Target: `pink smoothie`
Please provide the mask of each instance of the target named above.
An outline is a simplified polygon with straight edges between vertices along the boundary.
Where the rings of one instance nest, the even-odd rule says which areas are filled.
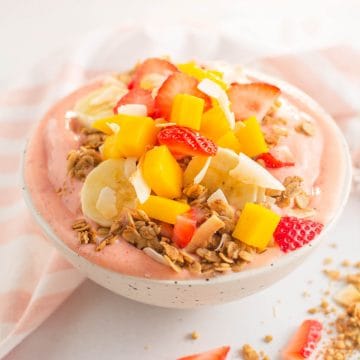
[[[66,171],[66,157],[68,152],[78,146],[78,140],[75,134],[71,131],[69,121],[65,119],[65,113],[73,108],[77,100],[100,85],[100,81],[81,88],[60,101],[46,114],[35,131],[29,143],[25,159],[25,182],[34,206],[58,236],[70,249],[94,263],[117,272],[135,276],[162,279],[183,279],[192,277],[186,270],[176,273],[168,267],[158,263],[141,251],[122,240],[98,252],[94,251],[94,245],[80,245],[76,233],[70,228],[75,220],[82,217],[80,199],[81,182],[68,179]],[[335,125],[317,113],[307,104],[301,101],[291,94],[282,92],[282,115],[296,123],[301,117],[306,116],[315,121],[317,131],[314,137],[308,137],[294,132],[282,143],[287,145],[296,158],[296,166],[271,171],[280,180],[289,175],[298,175],[304,178],[306,190],[310,191],[316,189],[317,194],[312,204],[317,210],[316,220],[326,224],[336,213],[342,191],[345,173],[344,147]],[[272,262],[282,254],[277,248],[270,248],[254,260],[247,268],[253,268]],[[66,189],[60,196],[56,191],[60,188]]]

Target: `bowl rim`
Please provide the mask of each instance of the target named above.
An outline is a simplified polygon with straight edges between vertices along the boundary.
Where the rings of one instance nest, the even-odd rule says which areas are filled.
[[[292,95],[312,109],[329,123],[334,129],[341,140],[342,147],[345,163],[345,171],[342,188],[341,200],[336,211],[325,226],[321,234],[310,243],[295,251],[285,254],[271,262],[255,268],[247,269],[236,273],[232,273],[206,278],[172,279],[157,279],[130,275],[118,272],[104,266],[99,265],[82,256],[82,260],[86,261],[94,267],[114,274],[133,281],[145,281],[149,283],[166,285],[175,284],[179,286],[200,285],[206,286],[225,282],[240,281],[244,278],[253,277],[285,267],[300,258],[309,253],[320,244],[324,237],[332,228],[336,224],[346,205],[351,191],[352,177],[352,162],[348,144],[343,134],[334,119],[317,102],[304,92],[295,86],[285,81],[252,69],[248,69],[244,72],[251,77],[265,81],[275,85],[283,89],[289,89]],[[60,248],[64,256],[75,268],[79,268],[68,258],[67,250],[76,256],[80,255],[64,243],[36,208],[32,200],[31,194],[26,183],[25,177],[26,155],[28,146],[31,138],[38,125],[39,120],[33,128],[25,144],[21,164],[21,184],[23,196],[26,204],[36,222],[47,236],[58,245],[56,249]]]

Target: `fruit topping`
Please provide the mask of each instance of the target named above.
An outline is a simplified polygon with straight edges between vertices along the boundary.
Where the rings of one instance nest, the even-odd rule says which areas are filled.
[[[260,205],[252,203],[247,203],[241,213],[238,221],[233,232],[232,236],[248,245],[253,246],[261,250],[265,249],[271,240],[274,232],[280,221],[281,217],[274,212]]]
[[[146,182],[157,195],[163,196],[169,198],[180,198],[182,190],[183,173],[179,165],[174,157],[169,150],[167,146],[164,145],[155,147],[147,152],[145,155],[143,165],[143,174]]]
[[[229,351],[230,351],[230,347],[228,346],[224,346],[218,348],[201,353],[196,354],[179,358],[176,360],[225,360]]]
[[[154,104],[154,100],[152,96],[151,91],[138,88],[131,90],[120,99],[115,106],[113,110],[115,114],[124,113],[124,109],[123,106],[128,105],[142,105],[146,106],[147,112],[146,114],[140,114],[143,116],[149,115],[149,116],[153,115],[155,109]],[[139,115],[137,114],[128,114],[131,115]]]
[[[257,160],[261,160],[263,161],[266,168],[278,168],[294,166],[295,165],[294,162],[284,162],[277,159],[270,153],[264,153],[258,156],[257,155]]]
[[[175,123],[181,126],[191,128],[195,130],[200,130],[201,120],[204,108],[204,100],[195,96],[190,95],[186,94],[177,94],[174,99],[171,112],[170,121]]]
[[[139,88],[143,79],[148,75],[153,74],[168,76],[174,72],[178,71],[175,65],[168,61],[164,59],[156,58],[149,58],[136,67],[131,83],[129,84],[129,88]]]
[[[157,136],[159,143],[168,146],[171,152],[175,154],[182,155],[197,156],[198,155],[211,156],[215,155],[217,150],[217,146],[209,139],[203,136],[198,134],[192,130],[188,128],[177,126],[171,126],[163,129],[159,132]]]
[[[255,117],[251,117],[246,120],[242,122],[237,123],[234,131],[238,140],[239,140],[241,147],[241,151],[245,154],[250,157],[254,157],[263,153],[268,152],[268,148],[262,131],[260,125]]]
[[[315,320],[305,320],[301,325],[293,336],[288,344],[282,353],[282,360],[298,360],[305,359],[309,358],[316,348],[317,345],[321,339],[322,325],[319,321]]]
[[[182,248],[186,247],[192,238],[196,229],[197,222],[192,211],[190,211],[182,215],[177,216],[175,225],[174,226],[172,241],[179,247]]]
[[[295,217],[283,216],[274,234],[274,238],[276,243],[278,244],[282,251],[287,252],[295,250],[314,240],[315,237],[320,234],[323,228],[323,224],[309,219],[300,219]]]
[[[231,108],[235,115],[236,120],[243,120],[255,115],[259,121],[261,121],[282,91],[277,87],[266,83],[253,83],[245,84],[233,83],[229,89],[228,94],[231,104]]]
[[[151,218],[166,222],[166,223],[175,224],[177,219],[178,215],[182,215],[190,210],[190,206],[186,203],[169,199],[159,196],[150,195],[147,201],[139,206],[138,208],[146,212],[147,215]]]
[[[239,153],[242,149],[241,145],[238,139],[235,135],[233,131],[229,131],[222,136],[216,141],[217,145],[222,147],[230,149],[236,152],[237,153]]]
[[[202,117],[201,122],[200,133],[205,136],[214,141],[215,141],[219,138],[224,135],[229,131],[230,131],[230,127],[224,113],[219,106],[215,106],[204,113]]]
[[[210,99],[200,91],[197,89],[198,81],[194,78],[186,74],[177,72],[168,77],[165,82],[161,86],[155,99],[155,104],[156,108],[160,115],[169,120],[171,113],[171,111],[174,99],[177,94],[186,94],[195,96],[201,98],[205,101],[205,109],[210,108]]]

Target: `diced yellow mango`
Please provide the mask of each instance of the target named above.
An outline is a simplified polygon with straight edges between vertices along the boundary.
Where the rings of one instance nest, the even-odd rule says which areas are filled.
[[[260,125],[255,117],[251,117],[246,120],[242,122],[238,122],[235,127],[234,131],[240,143],[242,152],[250,157],[254,157],[261,154],[269,151],[262,131]]]
[[[139,204],[139,209],[145,211],[150,218],[156,219],[171,224],[175,224],[177,216],[185,213],[190,210],[190,206],[186,203],[169,199],[159,196],[150,195],[146,202],[140,205]]]
[[[184,172],[184,184],[185,186],[190,184],[193,183],[194,179],[204,166],[208,158],[209,157],[203,156],[194,156],[188,164]]]
[[[189,75],[195,78],[200,81],[204,80],[205,79],[209,79],[213,81],[219,85],[219,86],[225,90],[227,90],[228,86],[227,85],[222,79],[222,77],[218,76],[218,72],[217,72],[213,70],[207,70],[203,69],[197,65],[196,64],[195,62],[188,62],[190,63],[179,64],[178,67],[180,71]]]
[[[108,135],[105,140],[101,151],[104,159],[106,160],[109,159],[117,159],[123,157],[123,156],[118,147],[117,145],[116,147],[117,142],[116,135]]]
[[[230,127],[228,122],[222,110],[219,106],[215,106],[204,113],[202,117],[200,131],[201,134],[214,141],[218,140],[218,139],[229,131],[230,131]]]
[[[233,150],[237,153],[239,153],[241,150],[241,146],[239,141],[235,135],[233,131],[228,131],[228,132],[219,138],[216,143],[217,143],[217,145],[221,147],[226,148]]]
[[[201,120],[204,108],[204,100],[198,97],[187,94],[177,94],[173,100],[170,121],[176,123],[181,126],[188,127],[196,130],[200,130]]]
[[[120,123],[122,115],[115,115],[110,117],[97,120],[92,123],[91,126],[93,128],[101,131],[108,135],[114,134],[113,133],[112,129],[107,125],[110,123],[114,123],[120,126]]]
[[[223,79],[223,72],[216,70],[210,69],[206,70],[209,72],[207,73],[214,74],[212,75],[219,77],[217,78]]]
[[[278,214],[260,205],[252,203],[246,203],[244,208],[241,213],[238,221],[233,232],[232,236],[248,245],[253,246],[263,251],[268,245],[272,238],[274,232],[281,218]]]
[[[180,197],[182,192],[183,174],[179,165],[174,157],[166,146],[163,145],[155,147],[147,152],[145,155],[143,165],[143,175],[147,183],[156,194],[168,198],[176,198]]]

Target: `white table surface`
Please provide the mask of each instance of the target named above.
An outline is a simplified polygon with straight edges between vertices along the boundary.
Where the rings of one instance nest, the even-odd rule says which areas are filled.
[[[139,304],[113,294],[90,281],[86,281],[51,317],[9,355],[6,359],[29,360],[43,358],[48,360],[97,359],[174,359],[179,356],[226,344],[232,345],[233,350],[229,359],[236,359],[241,345],[246,342],[263,349],[274,359],[278,359],[278,351],[286,342],[290,334],[307,315],[305,310],[319,303],[322,291],[328,288],[329,282],[321,273],[323,259],[330,256],[339,264],[342,259],[359,260],[360,248],[360,198],[350,201],[337,226],[314,254],[290,276],[270,288],[250,297],[231,304],[197,310],[169,310]],[[5,89],[19,73],[29,71],[34,64],[71,40],[79,39],[87,32],[105,24],[111,27],[130,20],[147,23],[154,21],[160,21],[174,24],[209,21],[230,31],[251,31],[256,41],[273,41],[278,48],[294,48],[293,42],[276,31],[280,21],[297,40],[296,46],[301,48],[336,42],[353,42],[359,39],[359,27],[358,23],[360,8],[355,1],[343,1],[293,2],[276,0],[247,2],[239,1],[186,0],[178,1],[64,0],[60,2],[41,0],[0,0],[0,66],[0,90]],[[314,30],[316,35],[307,33],[305,24],[321,16],[321,26]],[[274,340],[270,345],[260,341],[265,334],[273,334]],[[195,330],[201,334],[197,341],[189,340],[188,335]],[[308,299],[301,296],[305,289],[312,294]],[[335,242],[339,245],[336,250],[328,245]]]

